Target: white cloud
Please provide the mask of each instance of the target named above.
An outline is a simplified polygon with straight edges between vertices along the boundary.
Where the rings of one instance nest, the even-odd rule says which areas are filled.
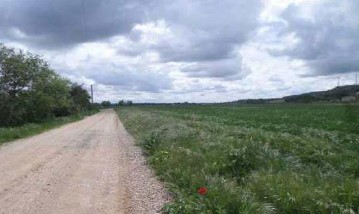
[[[95,101],[129,99],[139,102],[217,102],[248,98],[277,97],[304,92],[327,89],[336,86],[339,72],[343,83],[352,83],[353,75],[349,70],[355,70],[359,58],[357,38],[357,29],[359,25],[355,9],[359,9],[353,0],[348,0],[332,3],[322,0],[315,1],[299,0],[269,0],[263,1],[225,0],[220,2],[212,0],[204,1],[177,0],[171,1],[157,0],[149,2],[123,0],[119,1],[111,0],[99,6],[97,1],[87,1],[85,7],[68,0],[56,3],[57,7],[67,11],[47,7],[55,5],[49,0],[40,0],[41,6],[29,5],[35,1],[23,2],[17,0],[0,2],[1,21],[0,26],[5,30],[0,33],[0,41],[18,47],[43,55],[59,73],[79,83],[84,83],[87,88],[91,84],[95,84]],[[24,16],[16,16],[8,12],[16,9],[22,11],[28,16],[33,18],[25,20]],[[314,14],[319,12],[333,18],[329,19]],[[85,16],[91,11],[96,15],[92,18]],[[316,76],[326,72],[330,76],[321,77]],[[78,14],[65,17],[69,12]],[[46,22],[35,24],[47,17]],[[331,7],[320,7],[327,4]]]

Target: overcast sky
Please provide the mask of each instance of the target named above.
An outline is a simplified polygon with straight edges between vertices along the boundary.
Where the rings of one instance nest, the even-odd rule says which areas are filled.
[[[249,98],[263,98],[278,97],[317,90],[325,90],[335,87],[339,76],[341,84],[355,84],[355,72],[359,70],[359,0],[353,0],[170,0],[0,0],[0,43],[10,46],[24,49],[44,56],[58,73],[89,88],[91,84],[95,85],[95,101],[127,99],[137,102],[218,102]]]

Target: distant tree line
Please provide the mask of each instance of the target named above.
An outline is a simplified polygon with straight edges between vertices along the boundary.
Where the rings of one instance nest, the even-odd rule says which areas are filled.
[[[109,101],[102,101],[100,105],[101,107],[106,108],[112,108],[120,106],[132,106],[133,104],[134,103],[130,100],[121,100],[116,103],[112,103]]]
[[[134,103],[130,100],[120,100],[117,104],[117,106],[132,106],[133,104]]]
[[[12,48],[9,48],[0,43],[0,126],[13,126],[31,122],[39,122],[56,117],[65,116],[78,113],[91,109],[90,97],[87,91],[80,85],[73,83],[57,74],[50,68],[49,64],[37,55]]]

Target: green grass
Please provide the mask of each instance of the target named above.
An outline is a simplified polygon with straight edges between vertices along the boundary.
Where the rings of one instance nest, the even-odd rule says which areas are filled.
[[[86,112],[79,114],[73,115],[66,117],[55,118],[55,119],[48,121],[40,123],[31,123],[20,126],[14,127],[0,127],[0,145],[14,140],[23,138],[38,134],[50,129],[72,122],[77,121],[82,119],[86,116],[96,113],[98,111],[88,111],[90,112]]]
[[[163,209],[167,213],[359,213],[359,129],[358,106],[328,105],[268,105],[264,106],[230,107],[212,106],[180,106],[124,107],[117,110],[128,131],[132,134],[147,156],[149,162],[160,178],[166,182],[175,199]],[[202,186],[208,187],[208,193],[204,196],[197,194],[197,189]]]

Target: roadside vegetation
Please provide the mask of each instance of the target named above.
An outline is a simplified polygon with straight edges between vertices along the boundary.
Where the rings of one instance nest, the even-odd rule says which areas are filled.
[[[160,178],[167,183],[174,196],[174,201],[163,208],[165,213],[359,213],[359,109],[358,105],[284,105],[258,105],[239,107],[209,106],[144,106],[120,107],[117,112],[128,130],[135,138]]]
[[[88,111],[68,116],[55,118],[47,121],[44,121],[40,123],[28,123],[20,126],[12,127],[0,127],[0,145],[4,143],[34,135],[39,134],[45,131],[50,129],[55,128],[68,123],[77,121],[82,119],[86,116],[88,116],[98,112],[98,110],[90,110],[92,111]]]
[[[91,106],[88,92],[80,85],[73,83],[57,74],[40,56],[27,52],[10,48],[0,44],[0,143],[9,140],[11,140],[37,133],[46,129],[75,119],[96,110]]]

